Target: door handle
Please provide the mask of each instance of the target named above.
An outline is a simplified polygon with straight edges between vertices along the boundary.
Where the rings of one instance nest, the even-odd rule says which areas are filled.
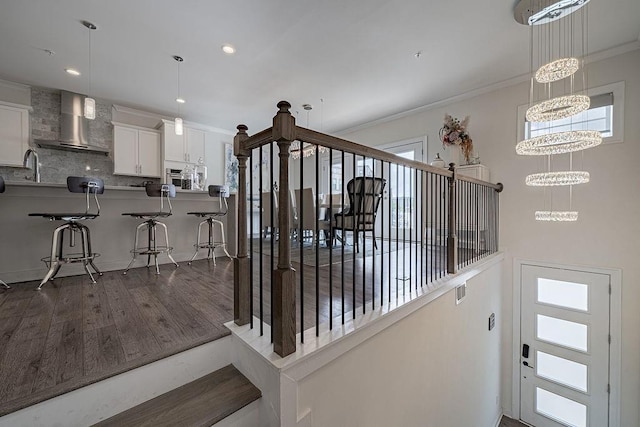
[[[527,361],[523,361],[523,365],[526,367],[533,369],[534,369],[534,366],[530,365],[529,364]]]

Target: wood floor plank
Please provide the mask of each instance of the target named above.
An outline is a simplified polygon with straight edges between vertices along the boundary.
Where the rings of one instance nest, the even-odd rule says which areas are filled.
[[[83,347],[82,336],[82,319],[73,319],[66,321],[53,323],[46,340],[43,354],[32,391],[36,392],[70,380],[79,377],[83,375],[83,368],[82,351]]]
[[[153,333],[161,347],[166,348],[179,344],[184,338],[189,339],[198,337],[192,333],[192,329],[183,329],[176,320],[173,315],[148,289],[148,287],[136,287],[138,288],[129,289],[129,293],[132,297],[146,323]]]
[[[82,310],[83,305],[82,298],[82,290],[83,286],[77,278],[78,277],[64,277],[64,282],[59,288],[57,301],[53,315],[52,323],[64,322],[65,321],[81,319],[83,315]]]
[[[84,360],[84,369],[85,375],[95,375],[122,364],[126,361],[125,355],[121,344],[115,324],[96,329],[84,330],[83,336],[84,352],[83,356]]]
[[[184,425],[185,426],[210,426],[257,399],[261,397],[261,392],[231,364],[219,370],[144,403],[95,425],[100,427],[115,426],[122,427],[147,426],[151,427]]]
[[[160,350],[161,348],[135,303],[131,300],[131,296],[122,283],[120,278],[115,273],[109,275],[114,278],[105,288],[120,341],[122,345],[126,360],[131,360],[151,354]]]
[[[88,331],[103,328],[114,325],[114,321],[107,294],[105,290],[115,279],[112,274],[104,275],[100,283],[92,286],[84,286],[82,289],[82,306],[83,310],[82,314],[84,331]]]
[[[22,396],[30,394],[38,372],[40,362],[42,355],[45,342],[45,338],[35,338],[28,340],[11,340],[0,374],[0,401],[4,401],[13,399],[17,396]]]

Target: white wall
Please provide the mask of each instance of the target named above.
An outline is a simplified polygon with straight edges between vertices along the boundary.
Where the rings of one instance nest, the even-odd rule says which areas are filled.
[[[500,389],[500,353],[501,327],[498,319],[493,331],[488,331],[488,317],[494,311],[499,318],[501,303],[501,262],[467,281],[467,296],[457,307],[453,290],[449,292],[306,377],[298,383],[298,414],[308,407],[311,411],[311,426],[394,426],[447,427],[468,426],[493,427],[501,413],[499,401]]]
[[[640,179],[640,119],[640,49],[589,65],[589,86],[595,87],[625,80],[625,139],[623,143],[606,145],[584,152],[584,168],[591,173],[591,183],[574,188],[574,206],[581,212],[577,223],[539,223],[534,220],[533,211],[543,207],[542,194],[524,185],[525,175],[539,171],[538,159],[522,157],[515,155],[517,106],[528,102],[528,82],[508,87],[385,123],[342,135],[346,139],[369,145],[377,145],[418,135],[428,135],[430,152],[446,112],[458,117],[471,116],[469,131],[475,145],[480,151],[481,161],[491,169],[492,180],[506,184],[501,197],[501,247],[506,253],[505,268],[502,275],[504,308],[502,315],[503,334],[502,405],[507,413],[512,407],[511,397],[512,305],[513,274],[512,267],[514,258],[569,264],[619,268],[623,270],[622,299],[621,426],[640,426],[640,308],[640,264],[637,260],[640,231],[640,201],[638,194]]]

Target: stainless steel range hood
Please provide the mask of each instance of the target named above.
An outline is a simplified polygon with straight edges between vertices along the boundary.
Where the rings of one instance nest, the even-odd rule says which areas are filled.
[[[61,91],[60,139],[56,140],[33,140],[39,147],[78,151],[93,152],[108,155],[110,151],[106,148],[90,144],[87,134],[88,126],[88,120],[83,117],[83,106],[84,96],[79,94],[65,91]]]

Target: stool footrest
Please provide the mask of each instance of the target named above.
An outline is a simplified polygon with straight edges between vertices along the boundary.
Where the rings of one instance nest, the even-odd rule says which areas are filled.
[[[163,253],[170,253],[173,249],[173,247],[161,246],[157,246],[154,248],[142,247],[131,250],[130,253],[134,254],[135,255],[155,255]]]
[[[85,256],[81,253],[76,254],[67,254],[63,257],[58,258],[52,262],[63,263],[88,262],[93,260],[95,258],[101,255],[98,253],[92,253],[91,255]],[[49,267],[50,267],[52,261],[50,256],[48,256],[40,259]]]

